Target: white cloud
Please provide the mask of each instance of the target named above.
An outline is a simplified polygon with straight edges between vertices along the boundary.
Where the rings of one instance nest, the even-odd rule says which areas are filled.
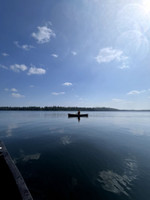
[[[62,86],[72,86],[72,83],[68,82],[66,82],[62,84],[64,85]]]
[[[129,69],[130,68],[128,64],[124,63],[118,68],[123,69]]]
[[[52,57],[57,58],[59,56],[56,54],[51,54]]]
[[[33,38],[37,40],[37,43],[41,44],[46,43],[50,41],[51,37],[55,37],[56,35],[52,29],[47,26],[49,25],[44,25],[46,26],[38,26],[37,29],[38,29],[37,32],[33,32],[32,35]]]
[[[12,89],[7,88],[3,89],[8,92],[8,91],[11,92],[12,92],[11,95],[12,97],[17,98],[21,98],[25,97],[25,96],[17,92],[19,91],[15,88],[10,88]]]
[[[2,56],[6,57],[10,55],[6,53],[2,53]]]
[[[114,49],[111,47],[107,47],[105,48],[104,48],[100,50],[98,56],[97,54],[96,61],[99,63],[108,63],[112,61],[119,61],[117,62],[125,61],[129,58],[122,53],[124,52],[118,49]]]
[[[30,68],[28,72],[28,75],[36,74],[37,75],[45,74],[46,72],[46,70],[42,68],[37,68],[33,66],[31,67]]]
[[[7,88],[3,89],[6,91],[17,92],[19,91],[15,88],[10,88],[12,89]]]
[[[31,49],[32,48],[34,48],[34,46],[25,44],[23,45],[19,45],[19,42],[18,41],[14,41],[14,43],[17,47],[27,51]]]
[[[146,90],[140,90],[142,91],[135,90],[133,90],[129,92],[128,91],[127,95],[133,95],[140,94],[146,92]]]
[[[0,68],[8,70],[8,67],[4,65],[1,65],[0,63]]]
[[[121,109],[125,107],[130,108],[128,107],[132,107],[133,102],[125,99],[115,98],[113,98],[112,101],[114,103],[111,104],[113,108],[114,107],[117,106],[119,108],[120,106]]]
[[[17,89],[15,88],[11,88],[12,93],[13,92],[17,92]]]
[[[36,87],[33,85],[28,86],[31,88],[32,88]]]
[[[18,98],[22,98],[25,97],[25,96],[18,93],[12,93],[12,97]]]
[[[21,46],[23,48],[21,49],[27,50],[31,50],[29,49],[34,48],[34,46],[25,44]]]
[[[64,95],[66,93],[64,92],[52,92],[51,94],[56,96],[60,95]]]
[[[77,55],[77,52],[73,51],[71,52],[74,56]]]
[[[15,65],[11,65],[10,68],[12,71],[17,72],[23,71],[27,70],[27,66],[23,64],[18,65],[20,64],[13,64]]]
[[[115,98],[113,99],[111,100],[118,103],[126,101],[123,99],[119,99]]]

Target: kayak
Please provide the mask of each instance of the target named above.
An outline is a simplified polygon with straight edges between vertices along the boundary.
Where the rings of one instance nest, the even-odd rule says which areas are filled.
[[[70,114],[69,112],[68,117],[88,117],[88,114]]]

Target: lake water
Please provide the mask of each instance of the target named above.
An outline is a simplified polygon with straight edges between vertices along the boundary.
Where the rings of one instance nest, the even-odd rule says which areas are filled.
[[[15,162],[25,180],[34,200],[47,200],[51,199],[70,200],[141,200],[148,200],[150,197],[150,112],[89,112],[89,118],[80,118],[79,122],[77,118],[68,118],[67,112],[13,111],[0,111],[0,138],[5,144],[11,156]]]

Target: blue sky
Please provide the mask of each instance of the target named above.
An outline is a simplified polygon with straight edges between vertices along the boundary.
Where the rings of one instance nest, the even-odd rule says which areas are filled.
[[[0,0],[0,106],[86,106],[111,107],[123,109],[150,109],[150,8],[150,0],[104,0],[106,1],[98,0],[27,0]]]

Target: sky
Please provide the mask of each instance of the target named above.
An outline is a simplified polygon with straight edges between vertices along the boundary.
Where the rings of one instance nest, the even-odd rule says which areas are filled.
[[[111,107],[121,109],[150,109],[150,0],[63,0],[0,0],[0,106],[71,106],[94,107]]]

